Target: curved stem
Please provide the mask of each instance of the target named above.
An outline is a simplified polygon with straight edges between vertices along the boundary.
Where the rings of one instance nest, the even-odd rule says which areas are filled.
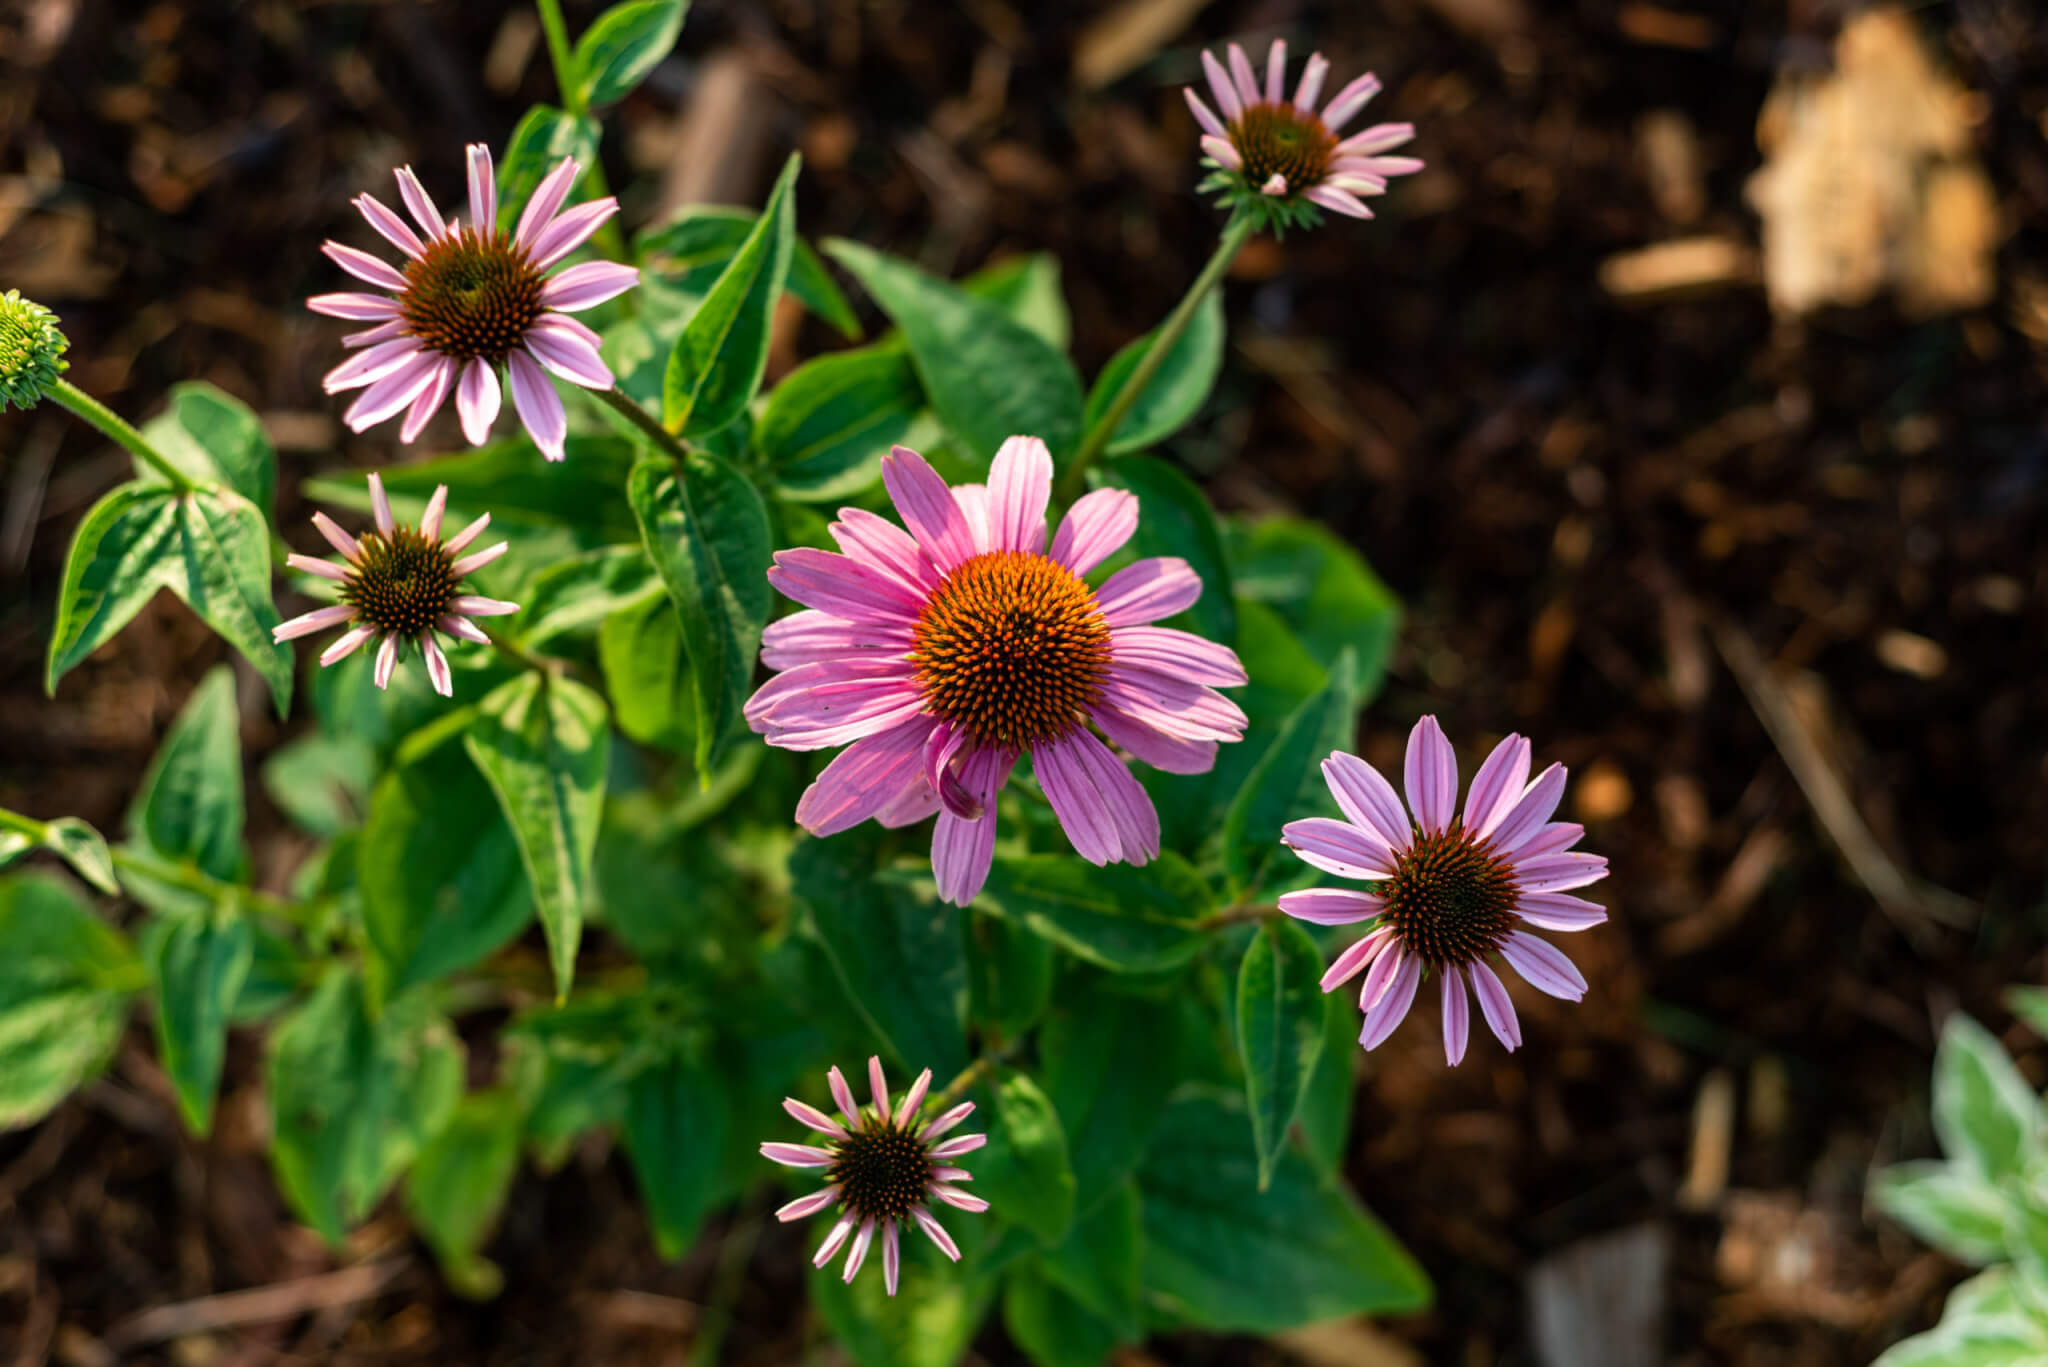
[[[936,1095],[927,1102],[934,1114],[941,1113],[959,1101],[964,1094],[985,1077],[1016,1054],[1021,1046],[1022,1040],[1014,1040],[983,1054],[967,1066]]]
[[[162,476],[182,494],[196,491],[199,485],[156,450],[135,427],[98,400],[60,377],[45,394],[119,444]]]
[[[1108,407],[1087,433],[1059,481],[1060,498],[1069,503],[1085,491],[1085,472],[1103,452],[1138,398],[1144,393],[1194,317],[1195,311],[1221,278],[1245,241],[1253,234],[1255,219],[1240,212],[1227,221],[1216,249],[1182,299],[1155,332],[1154,341]]]
[[[680,464],[686,460],[690,452],[687,444],[668,430],[641,406],[615,386],[608,389],[588,391],[604,402],[626,419],[675,459]]]
[[[1239,904],[1204,917],[1193,923],[1196,930],[1211,930],[1230,925],[1251,922],[1262,922],[1278,918],[1281,914],[1276,906],[1269,904]]]
[[[536,0],[563,108],[573,117],[579,119],[588,117],[589,110],[576,81],[575,60],[558,0]],[[625,242],[615,223],[609,221],[599,228],[593,239],[604,254],[614,260],[624,261],[628,255]],[[610,194],[599,157],[594,155],[585,172],[587,187],[594,198],[607,198]]]
[[[128,846],[112,846],[110,853],[116,868],[214,901],[235,898],[253,911],[303,927],[313,926],[318,918],[318,905],[294,902],[247,887],[222,881],[190,865],[175,864]]]

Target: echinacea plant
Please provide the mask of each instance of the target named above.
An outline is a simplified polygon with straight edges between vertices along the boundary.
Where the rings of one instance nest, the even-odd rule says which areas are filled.
[[[1182,298],[1083,385],[1052,260],[1008,257],[956,282],[859,243],[800,238],[794,157],[758,211],[691,206],[623,234],[603,173],[600,115],[627,98],[678,41],[681,0],[627,0],[573,41],[555,0],[539,2],[561,102],[531,110],[500,152],[466,147],[467,212],[448,215],[404,166],[395,207],[361,192],[352,205],[396,257],[333,240],[323,250],[365,288],[313,296],[313,311],[358,325],[324,382],[352,445],[290,492],[257,412],[213,385],[181,384],[139,428],[68,382],[55,318],[14,294],[0,301],[0,381],[9,407],[49,397],[127,451],[134,469],[81,519],[57,596],[46,678],[53,692],[167,587],[230,646],[168,729],[115,846],[78,820],[0,813],[0,863],[41,849],[142,912],[118,929],[45,873],[0,875],[0,959],[32,956],[34,971],[0,993],[0,1128],[34,1122],[105,1067],[141,1000],[186,1126],[209,1131],[234,1025],[261,1042],[269,1140],[283,1201],[336,1248],[393,1193],[455,1287],[485,1297],[503,1284],[486,1251],[524,1155],[550,1170],[574,1152],[624,1155],[661,1255],[680,1259],[711,1229],[751,1241],[779,1163],[819,1176],[776,1215],[832,1214],[807,1290],[820,1320],[860,1367],[955,1363],[993,1312],[1024,1358],[1053,1367],[1098,1363],[1157,1328],[1266,1335],[1320,1319],[1425,1307],[1427,1278],[1343,1182],[1360,1020],[1338,983],[1365,974],[1365,1046],[1378,1045],[1435,976],[1453,1064],[1464,1052],[1469,993],[1510,1049],[1521,1030],[1496,961],[1556,996],[1590,989],[1534,931],[1591,927],[1605,911],[1566,893],[1605,872],[1552,813],[1564,780],[1512,736],[1483,764],[1459,815],[1451,747],[1427,718],[1413,735],[1404,804],[1352,751],[1398,719],[1369,711],[1398,633],[1400,606],[1355,550],[1307,517],[1221,514],[1174,454],[1177,433],[1203,428],[1227,349],[1223,278],[1252,234],[1348,213],[1417,163],[1391,154],[1406,125],[1340,134],[1378,84],[1362,77],[1322,104],[1320,56],[1287,99],[1280,48],[1259,88],[1235,46],[1195,109],[1231,215]],[[263,790],[294,834],[249,849],[242,738],[255,704],[234,673],[253,667],[286,725],[261,729]],[[852,341],[770,373],[771,337],[801,353],[791,300]],[[829,1070],[836,1115],[792,1095],[842,1057],[870,1058],[868,1103]],[[290,549],[277,530],[298,496],[334,557]],[[810,1136],[755,1144],[778,1099]],[[430,449],[431,419],[453,401],[460,449]],[[1309,925],[1363,928],[1333,963]],[[1360,886],[1307,890],[1301,857]],[[882,1061],[923,1071],[892,1099]],[[1344,822],[1322,818],[1321,758]],[[301,610],[278,614],[279,571]],[[771,1222],[759,1256],[787,1256]]]

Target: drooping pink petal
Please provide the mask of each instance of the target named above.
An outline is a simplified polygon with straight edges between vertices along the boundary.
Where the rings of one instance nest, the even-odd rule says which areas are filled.
[[[1191,633],[1169,628],[1134,626],[1112,631],[1110,642],[1113,661],[1175,675],[1196,684],[1218,687],[1242,686],[1249,680],[1234,650]]]
[[[272,629],[274,642],[284,642],[349,622],[355,615],[355,608],[347,603],[319,608],[283,622]]]
[[[442,217],[423,184],[409,165],[395,169],[394,175],[399,187],[401,198],[426,236],[431,239],[444,236],[448,229],[448,222]]]
[[[990,549],[1037,554],[1045,550],[1046,512],[1051,493],[1053,462],[1045,442],[1034,436],[1011,436],[1001,445],[992,462],[989,476],[990,520]]]
[[[1475,840],[1484,840],[1519,797],[1529,775],[1531,747],[1529,740],[1517,734],[1510,734],[1497,744],[1474,776],[1467,794],[1462,824]]]
[[[846,1138],[850,1131],[822,1111],[794,1098],[785,1098],[783,1104],[785,1110],[794,1118],[807,1127],[836,1138]]]
[[[1267,103],[1277,105],[1282,102],[1287,46],[1284,39],[1276,38],[1271,45],[1265,75],[1264,99]]]
[[[1127,490],[1102,488],[1080,497],[1069,509],[1058,527],[1050,551],[1051,557],[1078,575],[1085,575],[1122,547],[1136,530],[1140,513],[1139,499]]]
[[[942,572],[950,572],[977,553],[967,522],[953,491],[916,451],[897,445],[882,462],[885,487],[909,531]]]
[[[915,778],[924,740],[931,730],[931,720],[920,717],[893,730],[859,740],[839,753],[804,793],[795,812],[797,822],[813,834],[821,837],[837,834],[870,818]]]
[[[835,1223],[813,1257],[814,1267],[822,1267],[832,1259],[854,1229],[857,1220],[851,1215],[845,1215]]]
[[[1422,830],[1429,834],[1439,834],[1449,827],[1455,808],[1458,778],[1455,753],[1433,715],[1425,715],[1415,725],[1408,740],[1404,768],[1404,782],[1409,806]]]
[[[1421,961],[1413,956],[1408,956],[1392,979],[1385,994],[1366,1015],[1360,1037],[1360,1045],[1369,1051],[1385,1041],[1404,1019],[1412,1004],[1421,978]]]
[[[877,620],[907,625],[915,622],[924,605],[923,599],[902,581],[871,570],[850,557],[809,547],[796,547],[776,552],[767,578],[779,592],[803,605],[849,621]]]
[[[1440,975],[1440,987],[1442,1007],[1442,1023],[1446,1059],[1448,1066],[1458,1066],[1466,1052],[1469,1030],[1469,1008],[1463,975],[1454,966]]]
[[[1207,155],[1221,166],[1231,171],[1240,172],[1243,166],[1242,156],[1233,142],[1226,137],[1206,134],[1200,138],[1200,145]]]
[[[912,1206],[911,1214],[928,1238],[954,1262],[960,1261],[961,1253],[957,1245],[931,1214],[922,1206]]]
[[[619,207],[616,198],[607,197],[577,206],[562,213],[538,233],[530,251],[534,269],[545,270],[577,249],[617,212]]]
[[[459,363],[454,357],[440,356],[435,359],[429,381],[414,400],[401,427],[400,440],[408,444],[415,440],[444,402],[453,386]]]
[[[338,582],[345,582],[349,573],[347,569],[330,561],[291,552],[287,557],[287,567]]]
[[[415,259],[424,254],[424,245],[400,216],[369,194],[365,193],[357,196],[352,202],[373,229],[408,256]]]
[[[1211,52],[1204,50],[1202,54],[1202,62],[1212,95],[1226,123],[1236,123],[1242,115],[1244,104],[1222,65]]]
[[[594,261],[579,264],[550,277],[542,288],[541,301],[545,307],[568,313],[583,311],[615,297],[634,287],[640,281],[637,268],[613,262]]]
[[[1548,822],[1562,796],[1567,781],[1564,765],[1553,763],[1515,795],[1512,805],[1502,815],[1491,834],[1494,847],[1503,855],[1514,855]]]
[[[823,1147],[791,1143],[765,1142],[759,1146],[763,1156],[781,1165],[800,1168],[828,1167],[833,1161],[833,1154]]]
[[[828,1085],[849,1129],[858,1130],[862,1127],[860,1108],[851,1087],[836,1064],[828,1070]]]
[[[423,352],[417,337],[401,336],[368,347],[337,366],[323,377],[322,386],[325,393],[334,394],[367,386],[409,364]]]
[[[1206,134],[1220,138],[1227,137],[1227,131],[1224,124],[1200,97],[1192,87],[1184,87],[1183,92],[1187,102],[1198,124]]]
[[[613,374],[594,347],[574,334],[549,328],[545,318],[528,329],[523,337],[526,350],[546,368],[562,378],[586,388],[609,389],[613,382]]]
[[[1321,766],[1327,785],[1340,809],[1353,825],[1377,836],[1394,853],[1405,851],[1411,842],[1411,828],[1407,811],[1392,787],[1377,769],[1356,756],[1339,751],[1332,753]]]
[[[883,1232],[883,1255],[885,1288],[888,1296],[893,1297],[897,1294],[900,1272],[900,1238],[898,1221],[892,1219],[885,1224]]]
[[[1356,890],[1336,888],[1312,888],[1282,894],[1277,905],[1285,915],[1310,923],[1325,925],[1350,924],[1369,919],[1384,912],[1385,904],[1380,897]]]
[[[1112,708],[1165,734],[1190,740],[1235,741],[1241,738],[1247,720],[1238,705],[1214,690],[1154,671],[1116,664],[1102,682],[1102,707]]]
[[[361,432],[393,416],[411,403],[421,390],[434,380],[437,357],[429,352],[416,352],[409,356],[396,368],[369,385],[343,415],[343,421],[352,431]]]
[[[545,459],[556,462],[565,458],[566,414],[560,398],[540,366],[522,351],[514,350],[508,354],[506,362],[516,410],[521,421]]]
[[[1312,111],[1319,96],[1329,68],[1328,62],[1320,52],[1311,54],[1306,65],[1293,102],[1296,108],[1303,112]]]
[[[1227,45],[1228,62],[1234,88],[1244,106],[1248,108],[1259,102],[1259,93],[1254,73],[1249,60],[1241,45],[1233,42]]]
[[[1396,861],[1392,853],[1372,834],[1348,822],[1321,817],[1300,819],[1286,824],[1282,832],[1283,842],[1307,863],[1342,877],[1366,881],[1382,881],[1393,876]]]
[[[942,803],[951,814],[966,820],[976,820],[984,814],[985,806],[981,798],[967,788],[955,772],[954,760],[968,742],[967,730],[950,721],[939,721],[926,739],[921,760],[921,777],[923,785],[938,793]]]
[[[1370,966],[1394,940],[1394,932],[1389,928],[1381,928],[1362,937],[1347,948],[1330,964],[1320,979],[1321,990],[1325,993],[1331,992]]]
[[[957,1104],[937,1116],[920,1131],[918,1137],[927,1141],[935,1140],[964,1121],[976,1108],[974,1101],[965,1101]]]
[[[1148,795],[1129,772],[1092,733],[1079,728],[1062,740],[1033,747],[1034,768],[1064,830],[1082,858],[1099,865],[1120,860],[1143,865],[1158,853],[1160,833],[1157,814]]]
[[[992,862],[996,822],[994,799],[1016,763],[1017,752],[989,745],[969,752],[961,765],[961,782],[983,803],[984,813],[979,819],[965,820],[948,811],[941,811],[934,833],[933,866],[941,900],[961,907],[970,904],[983,886]]]
[[[1375,156],[1411,141],[1416,133],[1413,123],[1400,122],[1375,125],[1340,141],[1333,150],[1333,158],[1340,159]]]
[[[327,241],[322,244],[322,252],[347,272],[359,279],[387,290],[402,291],[406,288],[405,277],[395,268],[373,255],[337,242]]]
[[[807,1217],[831,1206],[839,1199],[840,1193],[836,1187],[827,1186],[817,1191],[790,1201],[775,1212],[778,1221],[788,1222]]]
[[[876,1225],[875,1219],[871,1217],[862,1221],[846,1260],[842,1277],[843,1282],[850,1283],[863,1263],[873,1239]]]
[[[422,631],[417,639],[424,659],[431,685],[436,693],[443,697],[453,697],[452,676],[448,663],[439,645],[430,632]]]
[[[396,661],[398,639],[394,636],[387,636],[382,639],[374,661],[373,674],[373,682],[379,690],[387,689]]]
[[[472,225],[478,234],[487,239],[493,236],[496,226],[496,201],[495,174],[491,152],[485,143],[467,144],[465,151],[469,201]]]
[[[1367,73],[1346,84],[1325,108],[1322,117],[1325,126],[1332,134],[1341,131],[1343,125],[1359,112],[1381,89],[1381,84],[1375,75]]]
[[[319,662],[323,668],[328,667],[351,654],[363,645],[377,636],[376,629],[369,627],[358,627],[352,629],[334,642],[320,655]]]
[[[1607,910],[1596,903],[1561,893],[1529,893],[1519,898],[1515,909],[1518,914],[1532,925],[1559,932],[1577,932],[1605,922],[1608,918]]]
[[[979,1213],[988,1209],[990,1204],[984,1199],[942,1184],[933,1184],[929,1189],[930,1194],[950,1205],[962,1210]]]
[[[1548,942],[1525,932],[1514,931],[1501,944],[1502,957],[1530,984],[1549,995],[1573,1002],[1581,1000],[1588,988],[1584,977],[1566,955]]]
[[[454,614],[444,614],[436,618],[435,625],[437,629],[448,635],[477,644],[490,644],[491,638],[466,617]]]
[[[1201,580],[1186,561],[1177,557],[1157,557],[1136,561],[1113,574],[1097,593],[1097,603],[1111,628],[1147,624],[1182,612],[1198,600],[1202,590]]]
[[[1467,966],[1474,992],[1478,998],[1483,1016],[1502,1045],[1511,1052],[1518,1048],[1522,1041],[1517,1014],[1505,987],[1489,966],[1481,962],[1473,962]]]
[[[1168,773],[1191,774],[1207,773],[1214,766],[1218,749],[1217,740],[1191,740],[1162,730],[1111,705],[1102,705],[1091,712],[1091,719],[1110,741],[1144,763]]]
[[[572,158],[565,158],[543,180],[533,193],[523,212],[514,235],[514,243],[531,253],[541,233],[552,221],[566,199],[580,171],[579,163]]]
[[[1355,218],[1370,219],[1375,216],[1370,209],[1350,191],[1328,184],[1320,184],[1305,191],[1304,198],[1320,207]]]
[[[311,296],[305,303],[310,311],[350,321],[383,321],[397,318],[401,309],[397,300],[386,296],[352,292],[342,292]]]
[[[1397,939],[1382,953],[1372,957],[1370,968],[1361,986],[1359,1000],[1360,1010],[1369,1012],[1382,1002],[1406,963],[1419,962],[1416,956],[1408,953]],[[1372,940],[1383,933],[1391,933],[1392,927],[1386,927],[1365,938]]]
[[[456,405],[465,439],[474,447],[487,443],[491,427],[498,415],[502,401],[499,383],[494,367],[480,357],[465,363],[457,388]]]

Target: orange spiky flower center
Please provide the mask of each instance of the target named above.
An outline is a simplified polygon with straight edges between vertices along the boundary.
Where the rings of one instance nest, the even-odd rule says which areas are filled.
[[[1277,104],[1262,102],[1248,106],[1227,128],[1228,137],[1244,162],[1240,173],[1249,184],[1262,188],[1275,173],[1283,175],[1289,192],[1297,193],[1319,184],[1328,173],[1338,140],[1317,116],[1284,102]]]
[[[1409,848],[1398,856],[1393,876],[1379,886],[1386,907],[1382,922],[1393,927],[1403,947],[1433,968],[1476,961],[1498,949],[1517,922],[1513,911],[1520,890],[1510,866],[1485,845],[1474,841],[1456,820],[1447,830],[1433,835],[1416,830]]]

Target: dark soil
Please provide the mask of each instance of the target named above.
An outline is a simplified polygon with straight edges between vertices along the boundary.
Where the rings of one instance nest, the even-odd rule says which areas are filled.
[[[1308,511],[1349,536],[1408,603],[1410,623],[1362,749],[1386,765],[1416,714],[1438,712],[1466,757],[1511,728],[1571,767],[1587,846],[1612,858],[1611,922],[1571,945],[1594,990],[1580,1008],[1531,1009],[1518,1055],[1485,1038],[1450,1072],[1426,1011],[1365,1064],[1350,1176],[1438,1282],[1438,1310],[1385,1328],[1433,1364],[1531,1363],[1530,1269],[1580,1240],[1648,1222],[1669,1239],[1662,1340],[1674,1363],[1856,1364],[1932,1318],[1956,1270],[1874,1216],[1861,1196],[1871,1166],[1930,1151],[1924,1100],[1935,1023],[1958,1005],[2003,1030],[2002,986],[2039,979],[2048,738],[2048,445],[2041,352],[2013,296],[2048,231],[2048,43],[2019,0],[1980,0],[1920,12],[1929,42],[1986,104],[1978,146],[2001,197],[2000,297],[1978,313],[1912,322],[1887,303],[1780,324],[1752,286],[1629,308],[1595,279],[1608,254],[1692,231],[1756,237],[1743,197],[1759,105],[1779,68],[1822,63],[1842,7],[1824,0],[1703,11],[1705,46],[1672,46],[1636,4],[1542,4],[1521,34],[1481,38],[1444,17],[1518,9],[1492,0],[1212,4],[1175,46],[1101,93],[1078,92],[1069,65],[1087,6],[697,0],[680,55],[613,120],[611,178],[644,213],[673,122],[714,53],[739,46],[759,71],[767,150],[804,149],[803,231],[852,235],[956,272],[1019,249],[1058,253],[1086,374],[1164,313],[1209,250],[1219,217],[1193,197],[1193,133],[1178,93],[1200,42],[1276,34],[1387,79],[1382,117],[1414,120],[1431,171],[1396,186],[1378,220],[1253,245],[1229,289],[1235,348],[1213,406],[1177,449],[1229,508]],[[296,477],[393,456],[388,429],[353,439],[317,386],[333,337],[300,303],[333,283],[318,240],[357,234],[347,199],[410,160],[432,185],[458,185],[463,140],[502,142],[527,101],[553,98],[543,53],[494,88],[478,73],[505,19],[497,6],[41,1],[0,20],[0,280],[60,309],[79,383],[139,419],[174,380],[208,378],[265,411],[285,448],[280,518],[297,525]],[[328,1269],[329,1255],[285,1217],[262,1159],[255,1040],[237,1038],[221,1132],[206,1146],[182,1138],[139,1027],[110,1080],[0,1146],[0,1349],[17,1361],[108,1362],[107,1332],[137,1310]],[[549,1180],[525,1175],[493,1245],[507,1290],[482,1306],[453,1297],[393,1212],[358,1235],[354,1253],[407,1261],[382,1294],[273,1325],[138,1350],[144,1362],[679,1362],[718,1275],[716,1238],[678,1267],[655,1259],[623,1161],[595,1148]],[[45,700],[40,667],[63,551],[83,510],[121,475],[124,459],[51,407],[0,418],[0,806],[114,828],[163,727],[222,645],[167,596]],[[1887,913],[1836,851],[1716,645],[1717,625],[1772,661],[1880,843],[1905,870],[1971,900],[1962,928]],[[723,1361],[774,1364],[799,1356],[800,1235],[770,1227],[748,1258]],[[1659,214],[1636,150],[1641,116],[1682,109],[1700,137],[1708,211],[1682,230]],[[1130,1362],[1271,1363],[1280,1347],[1168,1339]],[[1725,1184],[1694,1137],[1719,1095],[1736,1106]],[[297,856],[259,796],[252,838],[272,879]],[[1897,631],[1940,644],[1920,674],[1895,664]],[[282,736],[251,692],[245,741],[260,750]],[[2048,1078],[2048,1046],[2009,1029],[2031,1075]],[[993,1329],[983,1356],[1017,1360]]]

